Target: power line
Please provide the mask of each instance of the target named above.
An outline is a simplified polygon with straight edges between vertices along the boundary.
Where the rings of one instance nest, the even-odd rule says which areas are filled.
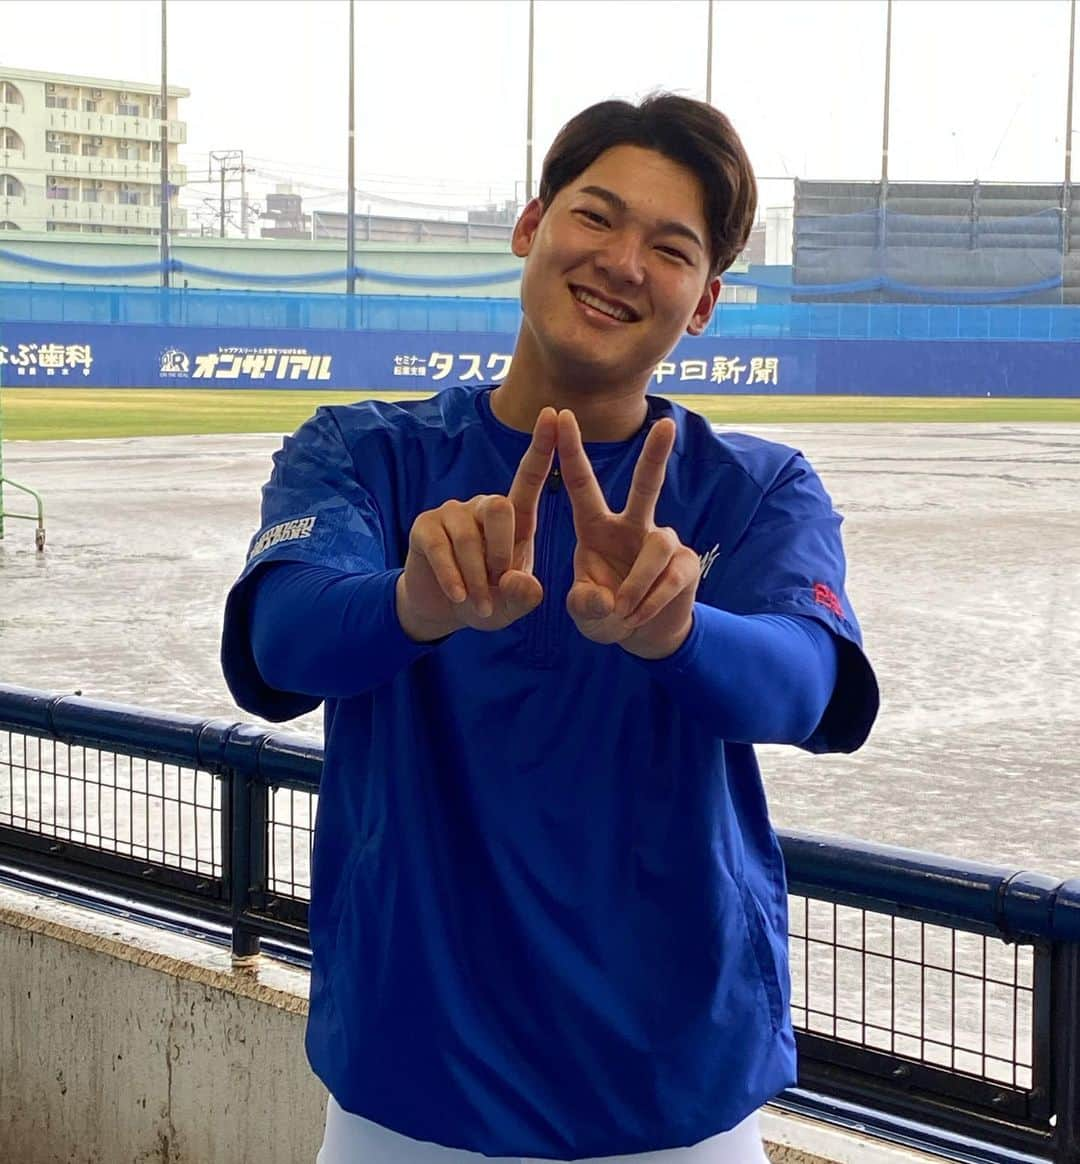
[[[392,193],[383,193],[373,189],[369,178],[364,176],[358,181],[357,190],[363,189],[366,196],[383,200],[409,201],[414,203],[431,199],[433,195],[444,194],[446,199],[461,202],[486,202],[491,200],[491,191],[504,190],[511,194],[515,185],[511,181],[453,188],[435,186],[418,182],[411,185],[393,184]],[[331,185],[307,180],[296,173],[271,170],[257,165],[252,171],[258,176],[266,179],[330,193],[347,192],[347,186],[341,182]],[[442,205],[431,201],[432,206]],[[414,197],[410,190],[417,192]]]
[[[505,176],[482,178],[473,178],[470,182],[450,181],[436,175],[414,175],[395,174],[373,171],[358,175],[358,183],[433,186],[449,189],[462,188],[485,189],[490,185],[509,184],[514,180]],[[319,175],[332,178],[340,185],[346,178],[339,170],[320,167],[306,163],[299,163],[280,158],[269,158],[258,155],[246,154],[247,159],[258,167],[273,171],[286,171],[294,175]]]

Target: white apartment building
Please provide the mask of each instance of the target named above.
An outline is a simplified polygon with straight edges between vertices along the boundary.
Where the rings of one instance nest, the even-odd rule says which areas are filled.
[[[147,235],[160,233],[161,178],[160,163],[162,114],[159,85],[30,71],[0,66],[0,230],[53,231]],[[186,141],[186,124],[177,117],[178,100],[191,94],[187,88],[169,86],[167,108],[170,232],[186,228],[186,212],[176,205],[177,193],[187,180],[186,168],[177,161],[178,146]]]

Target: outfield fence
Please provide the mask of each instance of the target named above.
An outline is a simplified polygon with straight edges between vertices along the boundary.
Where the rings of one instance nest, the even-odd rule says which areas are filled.
[[[465,297],[442,294],[348,294],[289,290],[222,290],[103,285],[0,282],[0,322],[131,324],[240,330],[252,328],[382,331],[469,332],[516,334],[522,320],[518,296]],[[790,302],[719,303],[704,335],[736,339],[1011,340],[1055,342],[1080,340],[1080,306],[1034,304]]]
[[[367,295],[16,284],[0,284],[0,382],[9,387],[316,388],[323,390],[424,390],[502,381],[509,369],[522,314],[517,299],[420,295]],[[1077,354],[1080,337],[1080,306],[814,302],[810,303],[721,303],[701,336],[685,335],[653,371],[655,389],[676,394],[807,394],[905,396],[1080,397]]]
[[[1080,1162],[1080,880],[1061,882],[1043,875],[813,834],[780,835],[789,875],[792,1011],[800,1052],[800,1083],[777,1100],[780,1106],[939,1152],[954,1160]],[[263,951],[305,962],[311,850],[322,755],[314,741],[226,720],[207,720],[0,685],[0,872],[8,881],[227,942],[242,960]]]

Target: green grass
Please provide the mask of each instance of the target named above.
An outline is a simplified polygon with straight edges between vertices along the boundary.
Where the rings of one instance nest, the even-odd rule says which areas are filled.
[[[3,437],[9,440],[28,440],[272,432],[291,432],[321,404],[367,398],[406,399],[419,394],[235,390],[223,391],[144,389],[18,389],[0,391]],[[1080,423],[1080,399],[793,396],[689,396],[676,399],[716,422],[726,425],[895,422],[1021,422],[1044,421]]]

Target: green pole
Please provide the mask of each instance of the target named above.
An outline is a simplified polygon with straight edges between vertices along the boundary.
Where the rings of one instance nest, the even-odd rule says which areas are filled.
[[[35,514],[7,513],[7,517],[36,521],[35,542],[38,552],[44,551],[46,538],[43,501],[37,492],[17,482],[5,478],[3,471],[2,388],[2,381],[0,381],[0,541],[3,537],[5,513],[3,491],[5,482],[16,490],[32,498],[35,506]]]
[[[2,365],[0,365],[0,541],[4,536],[4,503],[3,488],[4,482],[3,459],[3,402]]]

